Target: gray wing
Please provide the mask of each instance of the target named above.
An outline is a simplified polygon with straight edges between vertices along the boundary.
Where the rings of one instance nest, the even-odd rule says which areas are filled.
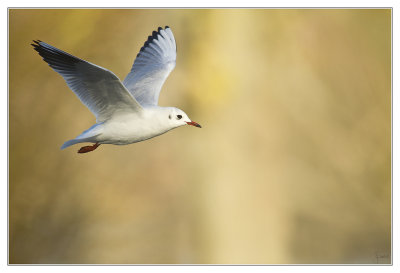
[[[111,117],[116,111],[121,112],[125,111],[134,112],[140,112],[142,108],[132,95],[128,91],[115,74],[104,68],[85,61],[58,49],[42,41],[33,41],[33,47],[50,67],[61,75],[65,80],[70,89],[72,89],[82,102],[95,115],[98,122],[104,121]]]
[[[161,88],[169,74],[174,69],[176,61],[176,43],[172,31],[167,25],[163,30],[160,26],[157,31],[153,31],[152,36],[149,36],[143,47],[142,47],[135,60],[131,70],[123,82],[126,87],[141,105],[157,105]]]

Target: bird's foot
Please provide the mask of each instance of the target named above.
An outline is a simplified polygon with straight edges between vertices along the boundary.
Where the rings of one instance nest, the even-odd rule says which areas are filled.
[[[90,152],[94,150],[99,146],[101,145],[98,143],[93,144],[95,145],[89,146],[85,146],[80,148],[78,152],[79,153],[85,153]]]

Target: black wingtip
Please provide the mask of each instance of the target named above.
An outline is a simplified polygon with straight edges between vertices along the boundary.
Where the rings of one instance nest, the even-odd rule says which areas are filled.
[[[140,52],[144,51],[154,39],[158,40],[158,35],[160,34],[160,30],[162,30],[162,28],[160,27],[158,27],[157,31],[153,31],[151,36],[150,37],[149,35],[147,40],[141,48],[138,55],[136,56],[139,56]]]
[[[143,52],[155,38],[156,41],[158,39],[158,35],[161,35],[160,31],[164,29],[162,27],[158,27],[157,31],[153,31],[151,36],[150,37],[149,35],[147,40],[141,48],[139,52],[136,57],[138,57],[140,54],[140,52]],[[165,26],[164,30],[165,29],[169,28],[169,26]]]
[[[38,51],[39,46],[40,48],[39,40],[33,40],[31,44],[29,45],[33,46],[34,50]]]
[[[39,40],[32,40],[33,43],[29,44],[31,45],[35,48],[34,49],[38,51],[38,49],[42,46],[39,44],[43,41]]]
[[[46,62],[51,66],[55,64],[56,63],[69,63],[69,64],[81,62],[86,62],[72,55],[61,50],[51,46],[45,43],[40,40],[32,40],[34,41],[30,44],[32,45],[34,50],[38,52],[45,62]]]

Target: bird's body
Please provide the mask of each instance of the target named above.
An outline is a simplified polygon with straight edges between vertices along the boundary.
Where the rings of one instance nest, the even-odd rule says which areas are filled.
[[[71,142],[79,143],[80,142],[90,142],[102,144],[106,144],[125,145],[146,140],[162,134],[176,127],[174,127],[168,123],[168,112],[171,111],[170,107],[149,106],[144,108],[144,110],[141,114],[129,113],[116,115],[105,121],[94,125]],[[68,142],[63,148],[70,146]],[[165,112],[165,116],[161,114]]]
[[[78,152],[83,153],[94,150],[101,144],[125,145],[149,139],[160,135],[185,124],[201,127],[200,125],[190,120],[182,110],[174,107],[162,107],[157,105],[161,88],[167,77],[175,66],[176,56],[176,46],[174,36],[168,26],[164,29],[159,28],[148,39],[137,56],[132,68],[123,83],[110,71],[75,57],[48,44],[40,41],[34,41],[34,48],[52,68],[64,78],[68,85],[97,118],[97,123],[77,137],[64,143],[62,149],[78,143],[87,142],[95,143],[95,145],[82,147]]]

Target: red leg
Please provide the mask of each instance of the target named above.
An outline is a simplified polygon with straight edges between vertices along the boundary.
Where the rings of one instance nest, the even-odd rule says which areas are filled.
[[[94,150],[99,146],[101,145],[98,143],[93,144],[95,145],[89,146],[85,146],[80,148],[78,152],[79,153],[85,153],[90,152]]]

